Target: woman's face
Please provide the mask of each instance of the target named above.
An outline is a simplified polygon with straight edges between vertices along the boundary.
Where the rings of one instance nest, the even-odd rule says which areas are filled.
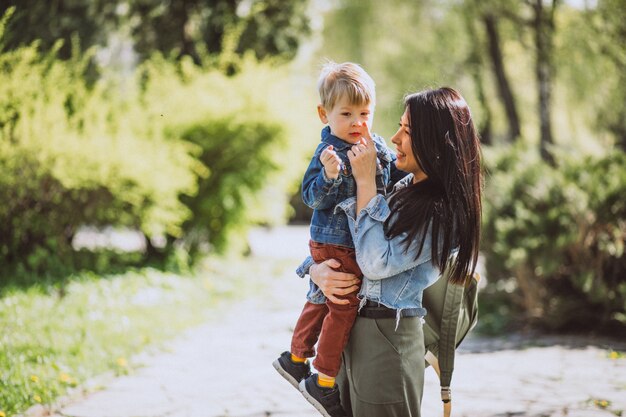
[[[411,135],[410,137],[411,128],[409,124],[408,109],[402,116],[399,124],[399,128],[395,135],[391,138],[391,142],[396,146],[397,154],[396,167],[401,170],[414,174],[414,182],[417,182],[426,178],[425,174],[418,163],[411,146]]]

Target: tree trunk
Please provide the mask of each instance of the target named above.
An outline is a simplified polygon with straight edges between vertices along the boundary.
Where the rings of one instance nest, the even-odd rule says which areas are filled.
[[[485,90],[483,79],[483,61],[481,51],[482,45],[476,30],[473,16],[468,13],[464,13],[465,21],[466,26],[471,43],[471,48],[470,53],[467,59],[467,65],[475,85],[478,98],[482,112],[482,116],[478,124],[479,135],[483,144],[491,145],[493,143],[492,138],[492,114]]]
[[[507,77],[505,69],[495,17],[490,14],[484,14],[483,20],[488,40],[488,46],[489,54],[497,84],[497,90],[505,110],[509,127],[507,138],[509,142],[515,141],[521,134],[520,123],[513,92]]]
[[[171,3],[172,13],[180,19],[179,33],[180,39],[179,38],[180,46],[179,58],[183,56],[190,56],[196,65],[200,65],[201,61],[194,44],[193,38],[193,34],[190,33],[191,22],[190,21],[190,11],[194,4],[188,0],[177,1]]]
[[[552,5],[548,11],[544,6],[543,0],[534,0],[532,5],[534,13],[533,28],[535,37],[536,57],[536,67],[535,65],[538,91],[538,106],[540,125],[540,150],[542,158],[551,165],[555,165],[555,161],[550,149],[554,142],[553,139],[551,121],[551,99],[553,70],[552,59],[553,49],[554,21],[554,15],[558,0],[553,0]]]
[[[514,271],[519,290],[521,294],[521,304],[528,319],[533,320],[541,319],[545,311],[546,300],[545,291],[539,279],[532,271],[530,267],[525,262],[516,267]]]
[[[209,8],[210,12],[203,25],[203,32],[202,36],[208,52],[216,55],[222,51],[222,45],[226,28],[234,23],[236,18],[236,12],[239,2],[238,0],[212,0]]]

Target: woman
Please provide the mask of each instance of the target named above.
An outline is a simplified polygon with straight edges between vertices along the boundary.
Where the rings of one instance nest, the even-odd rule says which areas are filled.
[[[398,131],[391,140],[397,150],[396,167],[410,174],[394,186],[394,191],[388,199],[376,194],[375,175],[375,149],[370,142],[355,145],[349,154],[357,187],[357,197],[344,201],[340,206],[347,214],[356,249],[358,263],[364,275],[360,294],[363,304],[343,354],[343,366],[338,380],[341,402],[348,414],[357,417],[382,416],[419,417],[424,377],[424,348],[422,328],[422,318],[426,313],[421,304],[423,290],[434,282],[445,267],[451,268],[451,281],[461,283],[474,271],[478,255],[481,217],[481,185],[479,140],[466,102],[458,92],[449,87],[408,95]],[[339,264],[331,260],[311,267],[310,272],[313,280],[330,300],[342,303],[341,296],[355,290],[356,281],[353,276],[331,270]]]

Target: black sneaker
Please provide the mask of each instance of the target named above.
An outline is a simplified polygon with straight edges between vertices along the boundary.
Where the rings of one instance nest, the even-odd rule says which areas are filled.
[[[348,417],[341,405],[340,400],[340,394],[337,385],[332,388],[320,387],[317,382],[317,374],[312,374],[312,375],[301,381],[299,385],[299,389],[305,398],[325,417]]]
[[[282,353],[280,357],[274,361],[272,365],[278,372],[282,376],[297,389],[299,389],[299,383],[303,380],[311,375],[309,362],[297,363],[292,361],[290,352],[287,351]]]

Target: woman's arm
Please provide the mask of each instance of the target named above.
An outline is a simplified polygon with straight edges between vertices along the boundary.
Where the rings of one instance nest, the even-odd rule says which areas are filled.
[[[384,228],[384,221],[376,217],[376,209],[369,211],[363,211],[357,220],[358,228],[357,234],[354,238],[358,263],[364,275],[370,279],[375,280],[387,278],[408,270],[431,260],[432,244],[430,230],[425,231],[426,235],[419,256],[415,257],[421,244],[422,236],[418,236],[416,240],[412,241],[408,248],[403,239],[406,238],[406,233],[387,239]],[[380,201],[386,205],[386,201],[380,196]],[[375,204],[367,207],[375,207]]]
[[[422,240],[420,236],[413,241],[407,251],[403,239],[407,234],[402,234],[391,239],[387,239],[384,228],[384,223],[391,214],[387,202],[383,196],[377,194],[357,215],[356,209],[357,203],[354,197],[337,204],[346,213],[350,230],[354,241],[357,262],[365,277],[371,280],[378,280],[390,277],[415,267],[420,264],[431,260],[431,233],[430,228],[425,231],[425,237],[423,246],[419,256],[415,257]]]
[[[356,250],[357,261],[365,277],[375,280],[382,279],[398,274],[430,260],[431,244],[429,231],[425,231],[427,235],[419,258],[415,258],[421,240],[412,244],[407,253],[402,234],[392,239],[387,239],[384,230],[384,223],[391,213],[385,199],[376,193],[375,175],[376,171],[376,149],[374,143],[370,140],[364,139],[352,147],[348,154],[357,187],[356,205],[353,199],[346,200],[338,205],[347,215]]]

